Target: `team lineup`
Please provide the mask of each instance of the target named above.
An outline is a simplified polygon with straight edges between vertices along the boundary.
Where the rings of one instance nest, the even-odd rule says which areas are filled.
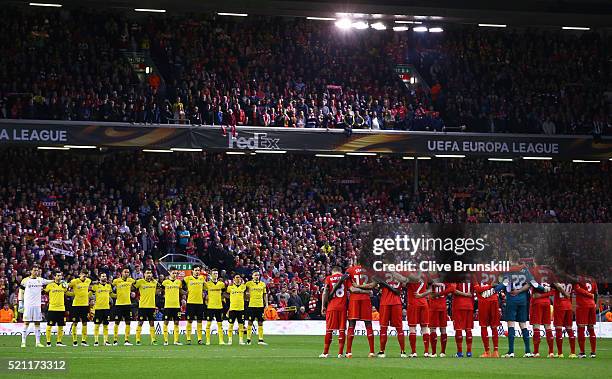
[[[179,280],[177,270],[171,270],[169,277],[160,283],[153,277],[151,270],[146,270],[143,278],[137,280],[131,277],[129,268],[123,269],[119,278],[110,281],[105,273],[100,274],[99,279],[93,283],[86,270],[81,271],[78,277],[66,283],[61,272],[56,272],[52,280],[39,277],[40,269],[36,266],[32,268],[30,276],[23,279],[19,293],[19,310],[23,314],[24,326],[21,346],[25,348],[29,325],[34,323],[34,331],[37,348],[45,346],[40,341],[40,323],[42,319],[42,291],[48,293],[49,301],[46,322],[46,347],[50,347],[53,327],[57,327],[56,346],[63,346],[63,328],[66,324],[66,296],[73,298],[68,319],[72,322],[72,340],[74,346],[78,346],[77,325],[82,322],[81,346],[87,346],[87,327],[90,299],[94,299],[94,346],[100,346],[99,335],[101,325],[103,332],[103,345],[119,345],[119,327],[121,322],[125,322],[124,345],[130,346],[130,323],[132,319],[132,295],[135,290],[139,293],[137,323],[135,342],[140,345],[143,324],[148,323],[152,344],[158,344],[154,327],[155,295],[162,292],[164,297],[163,318],[163,333],[164,345],[169,345],[169,324],[173,321],[173,345],[180,345],[178,323],[181,318],[181,294],[186,293],[185,317],[187,321],[186,344],[192,344],[193,323],[196,323],[197,344],[203,344],[202,324],[206,320],[206,346],[211,344],[211,327],[214,320],[217,325],[218,344],[225,345],[222,322],[225,318],[229,321],[228,344],[232,344],[234,325],[238,324],[239,345],[245,345],[244,337],[246,333],[246,344],[251,345],[252,326],[257,323],[258,344],[266,345],[263,336],[264,309],[267,305],[266,286],[260,279],[260,272],[254,272],[250,281],[244,282],[241,276],[235,275],[229,286],[219,279],[217,269],[204,274],[201,266],[195,265],[191,275]],[[109,339],[109,323],[114,320],[113,343]],[[224,303],[229,298],[229,308],[225,312]],[[246,321],[251,327],[246,328]]]
[[[417,358],[417,325],[421,331],[425,357],[445,357],[447,353],[447,298],[451,296],[451,314],[455,335],[456,349],[455,358],[472,357],[475,299],[477,299],[478,318],[484,351],[480,358],[500,358],[498,329],[503,318],[507,324],[508,350],[502,357],[515,358],[515,338],[517,323],[524,343],[524,358],[540,357],[540,344],[543,331],[548,347],[548,354],[541,354],[550,358],[564,358],[563,343],[564,330],[568,337],[570,349],[569,358],[585,358],[586,330],[589,338],[591,359],[596,357],[596,338],[595,331],[597,286],[593,279],[586,277],[578,277],[572,282],[559,281],[549,267],[539,266],[528,268],[523,265],[514,264],[507,273],[471,273],[468,279],[458,283],[443,283],[434,276],[421,273],[404,276],[396,272],[385,273],[385,280],[375,278],[368,283],[370,272],[358,265],[352,265],[343,275],[340,267],[334,267],[331,275],[325,279],[322,310],[326,318],[326,330],[323,353],[318,357],[327,359],[334,330],[338,333],[338,358],[353,356],[352,347],[357,320],[364,321],[369,347],[368,357],[385,358],[389,326],[396,328],[401,357]],[[380,349],[375,355],[370,292],[376,287],[379,291]],[[409,329],[410,354],[406,353],[403,325],[403,290],[407,299],[406,313]],[[576,339],[573,328],[572,293],[576,299],[575,313],[580,351],[576,355]],[[533,328],[533,352],[531,346],[528,320]],[[440,337],[440,351],[437,350],[438,336]],[[491,333],[492,347],[489,342],[489,328]],[[462,349],[465,335],[465,355]],[[553,297],[553,310],[549,301]]]

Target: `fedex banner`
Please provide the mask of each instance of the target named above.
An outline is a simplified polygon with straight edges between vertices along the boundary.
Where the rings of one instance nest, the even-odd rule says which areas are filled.
[[[272,127],[237,127],[237,136],[223,135],[220,126],[162,125],[135,125],[124,123],[18,120],[0,120],[0,148],[4,145],[57,146],[83,146],[127,148],[168,149],[201,149],[209,151],[241,151],[274,150],[327,153],[379,153],[417,155],[457,155],[495,157],[512,157],[533,156],[569,159],[591,159],[606,160],[612,158],[612,137],[603,137],[596,139],[591,136],[557,136],[514,134],[452,133],[372,130],[354,130],[350,137],[342,130],[280,128]]]
[[[303,321],[265,321],[265,335],[300,335],[321,336],[325,336],[325,321],[321,320],[307,320]],[[0,336],[15,335],[21,335],[23,328],[23,323],[2,323],[0,326]],[[597,337],[604,338],[612,338],[612,322],[598,322],[595,328]],[[366,331],[363,322],[357,322],[355,333],[356,336],[366,335]],[[157,320],[155,323],[156,334],[161,335],[162,333],[163,322]],[[476,320],[474,323],[473,336],[480,336],[480,327]],[[450,336],[454,336],[455,332],[453,328],[452,322],[448,321],[447,332]],[[378,321],[373,321],[374,334],[378,336],[380,328]],[[180,334],[185,334],[186,321],[179,322]],[[88,335],[93,335],[94,327],[93,323],[89,322],[87,326]],[[69,335],[73,323],[68,323],[64,328],[65,335]],[[119,334],[123,334],[125,329],[124,323],[120,323]],[[396,333],[395,328],[390,327],[388,332],[392,337]],[[130,330],[134,331],[137,325],[137,321],[132,321]],[[212,333],[217,334],[216,323],[212,323]],[[149,334],[149,328],[145,326],[142,330],[142,334]],[[228,327],[228,322],[224,320],[223,325],[226,334]],[[408,324],[404,321],[404,331],[408,335]],[[504,328],[497,329],[500,336],[504,336]],[[44,334],[46,324],[42,322],[41,330]],[[173,329],[172,322],[169,327],[171,335]],[[520,330],[517,328],[516,335],[520,336]],[[112,334],[113,330],[112,325],[108,330]],[[234,324],[234,329],[237,334],[237,326]],[[80,334],[81,327],[77,326]],[[29,333],[33,333],[32,327]],[[575,323],[573,328],[576,329]]]

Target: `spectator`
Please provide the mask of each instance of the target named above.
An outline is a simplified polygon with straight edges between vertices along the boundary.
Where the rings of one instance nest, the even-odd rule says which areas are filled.
[[[15,322],[14,317],[14,313],[12,309],[10,308],[8,303],[4,303],[3,307],[0,311],[0,323],[8,323]]]

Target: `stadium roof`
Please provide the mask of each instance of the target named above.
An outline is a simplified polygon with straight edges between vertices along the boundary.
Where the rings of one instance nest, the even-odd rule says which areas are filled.
[[[54,0],[49,2],[59,3],[68,6],[82,6],[129,9],[139,8],[162,9],[172,12],[225,12],[302,17],[338,17],[337,12],[357,14],[367,18],[397,19],[400,15],[409,20],[419,16],[426,18],[418,18],[426,21],[475,24],[482,23],[506,24],[510,26],[581,26],[611,28],[612,23],[612,2],[608,0],[515,0],[511,1],[465,0],[461,1],[451,0],[382,0],[378,1],[368,0],[354,0],[350,1],[326,0],[307,1],[303,0],[242,0],[230,1],[210,0],[206,1],[194,0],[113,0],[106,1],[94,0]],[[14,0],[10,3],[28,3]]]

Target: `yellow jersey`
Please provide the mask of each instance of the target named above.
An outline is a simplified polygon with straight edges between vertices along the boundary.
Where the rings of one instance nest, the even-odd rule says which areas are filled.
[[[205,278],[202,276],[196,278],[191,275],[184,278],[183,281],[187,289],[188,293],[187,299],[187,303],[192,304],[203,304],[203,290],[205,283]]]
[[[135,281],[133,278],[129,277],[125,280],[118,278],[114,279],[112,283],[116,290],[117,299],[115,305],[131,305],[131,288]]]
[[[249,292],[249,307],[264,307],[264,297],[267,292],[265,283],[261,282],[262,281],[255,282],[251,280],[246,283],[246,287]]]
[[[92,286],[92,290],[95,296],[94,310],[106,310],[110,309],[110,298],[112,291],[112,287],[109,283],[103,284],[99,283]]]
[[[64,298],[66,293],[68,289],[66,285],[62,284],[58,284],[56,282],[48,283],[44,290],[45,292],[49,293],[49,304],[48,311],[65,311],[65,305]]]
[[[139,290],[140,297],[139,304],[139,308],[155,308],[155,297],[158,284],[157,280],[153,279],[150,282],[145,279],[138,279],[135,284],[135,288]]]
[[[83,281],[79,278],[71,280],[68,286],[71,288],[75,295],[73,299],[72,306],[89,306],[89,288],[91,283],[91,279],[87,278]]]
[[[173,281],[169,279],[166,279],[161,283],[164,288],[164,308],[180,308],[180,289],[182,285],[182,282],[179,278]]]
[[[244,311],[244,294],[246,290],[246,286],[244,283],[238,286],[233,284],[227,287],[227,292],[230,296],[230,304],[229,311]]]
[[[223,307],[222,298],[223,300],[223,290],[225,289],[225,285],[222,281],[218,280],[216,282],[210,281],[206,282],[205,286],[207,291],[207,309],[222,309]]]

